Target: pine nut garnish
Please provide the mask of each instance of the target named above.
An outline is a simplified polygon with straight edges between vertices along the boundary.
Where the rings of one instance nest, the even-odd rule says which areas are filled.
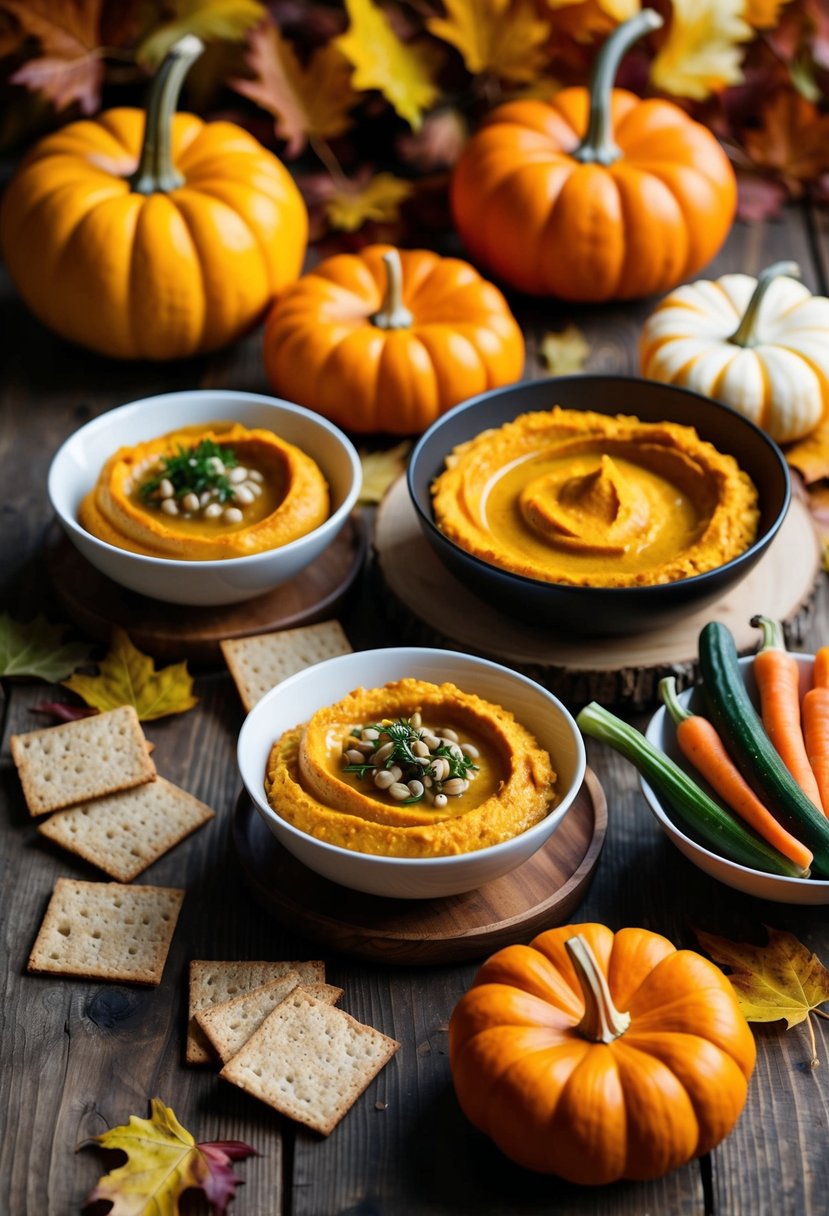
[[[385,794],[395,802],[408,804],[422,802],[439,810],[445,808],[450,797],[460,797],[469,789],[470,781],[478,773],[471,751],[477,759],[480,751],[471,744],[461,745],[456,731],[444,729],[439,733],[422,725],[422,714],[418,711],[408,719],[386,720],[368,725],[351,727],[343,742],[342,758],[344,771],[355,774],[360,780],[368,778],[376,792]]]

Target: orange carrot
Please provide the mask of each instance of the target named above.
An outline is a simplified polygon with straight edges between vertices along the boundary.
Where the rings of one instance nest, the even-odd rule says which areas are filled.
[[[815,776],[811,766],[804,741],[801,723],[798,664],[786,650],[780,623],[763,616],[755,616],[750,623],[763,631],[763,645],[754,658],[753,669],[760,697],[762,721],[771,741],[793,778],[816,807],[826,812]]]
[[[787,831],[757,797],[731,759],[713,724],[703,717],[692,713],[681,705],[677,698],[674,676],[660,680],[659,693],[667,712],[675,723],[677,741],[684,756],[702,775],[725,803],[766,841],[791,861],[808,871],[813,858],[811,851]]]
[[[802,705],[803,734],[807,755],[821,795],[824,811],[829,807],[829,647],[822,647],[816,655],[813,673],[813,686],[805,695]]]

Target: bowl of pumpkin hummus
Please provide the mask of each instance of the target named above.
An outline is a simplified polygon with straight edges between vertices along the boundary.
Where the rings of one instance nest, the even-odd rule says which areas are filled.
[[[252,598],[294,578],[335,541],[356,502],[361,482],[360,461],[352,444],[334,425],[307,410],[270,397],[218,389],[166,394],[125,405],[98,417],[71,435],[53,458],[48,481],[51,502],[70,541],[92,565],[119,584],[157,600],[197,606],[224,605]]]
[[[715,601],[750,570],[777,533],[790,503],[790,485],[786,461],[774,442],[755,425],[725,405],[689,391],[632,377],[580,375],[525,383],[481,395],[443,416],[425,433],[413,453],[408,470],[408,489],[424,536],[451,573],[510,615],[582,633],[617,634],[644,632]]]
[[[239,737],[238,761],[245,788],[271,832],[284,847],[312,870],[346,887],[395,898],[434,898],[472,890],[513,870],[550,839],[569,809],[584,779],[585,759],[582,741],[570,714],[554,696],[530,680],[489,661],[448,651],[403,647],[353,653],[320,663],[286,680],[261,699],[247,717]]]

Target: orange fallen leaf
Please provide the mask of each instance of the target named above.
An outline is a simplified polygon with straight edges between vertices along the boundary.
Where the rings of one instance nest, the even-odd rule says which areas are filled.
[[[99,672],[95,675],[75,674],[63,681],[63,685],[79,695],[86,704],[103,711],[126,705],[133,705],[140,720],[147,721],[173,714],[185,712],[198,704],[192,692],[192,679],[184,662],[168,666],[157,671],[153,660],[135,647],[124,630],[116,627],[113,632],[112,646],[108,653],[98,664]]]
[[[23,35],[39,40],[41,55],[28,59],[10,78],[11,82],[43,94],[60,110],[76,102],[84,114],[92,114],[98,109],[104,76],[104,63],[100,53],[102,0],[64,0],[60,5],[51,0],[2,0],[2,8],[16,19]]]
[[[791,89],[780,89],[762,109],[760,129],[745,131],[744,146],[754,165],[762,169],[771,170],[780,177],[794,197],[800,196],[806,183],[814,180],[829,169],[829,115],[822,115],[813,103]]]
[[[787,463],[799,472],[807,486],[817,481],[829,478],[829,419],[824,419],[813,432],[786,448],[785,452]]]
[[[815,1068],[819,1064],[812,1020],[809,1014],[829,999],[829,973],[817,957],[792,934],[767,927],[768,944],[764,946],[736,942],[699,931],[696,935],[701,945],[717,963],[729,967],[728,978],[735,992],[740,1007],[748,1022],[769,1022],[784,1020],[788,1028],[807,1021],[812,1051],[810,1066]]]

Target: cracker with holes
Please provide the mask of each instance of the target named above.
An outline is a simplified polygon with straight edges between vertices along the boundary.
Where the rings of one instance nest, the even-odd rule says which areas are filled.
[[[290,970],[286,975],[225,1002],[197,1012],[196,1020],[222,1062],[226,1062],[236,1054],[267,1017],[299,984],[299,974]],[[336,1004],[344,991],[340,988],[323,983],[307,983],[302,985],[303,990],[318,1000],[328,1004]]]
[[[214,1057],[210,1043],[196,1021],[196,1013],[222,1003],[271,981],[285,977],[290,972],[297,972],[297,983],[325,983],[325,965],[321,960],[299,961],[214,961],[192,960],[189,971],[189,1011],[186,1052],[186,1061],[191,1064],[209,1063]]]
[[[225,660],[237,687],[245,709],[249,712],[265,693],[288,677],[323,660],[352,652],[352,648],[338,621],[332,620],[308,626],[242,638],[225,640],[220,643]]]
[[[298,987],[271,1013],[241,1049],[221,1070],[220,1076],[289,1117],[327,1136],[373,1079],[398,1050],[400,1044],[371,1027],[362,1024],[340,1009],[318,1001]]]
[[[11,737],[11,753],[19,774],[29,812],[34,816],[154,781],[156,777],[155,765],[148,752],[146,742],[134,706],[124,706],[97,715]]]
[[[57,882],[27,965],[30,972],[151,985],[157,985],[160,981],[184,895],[180,889],[77,881],[61,878]]]
[[[67,850],[80,856],[122,883],[129,882],[170,849],[213,817],[213,811],[190,794],[159,776],[155,781],[75,806],[56,813],[38,827],[38,832]]]

